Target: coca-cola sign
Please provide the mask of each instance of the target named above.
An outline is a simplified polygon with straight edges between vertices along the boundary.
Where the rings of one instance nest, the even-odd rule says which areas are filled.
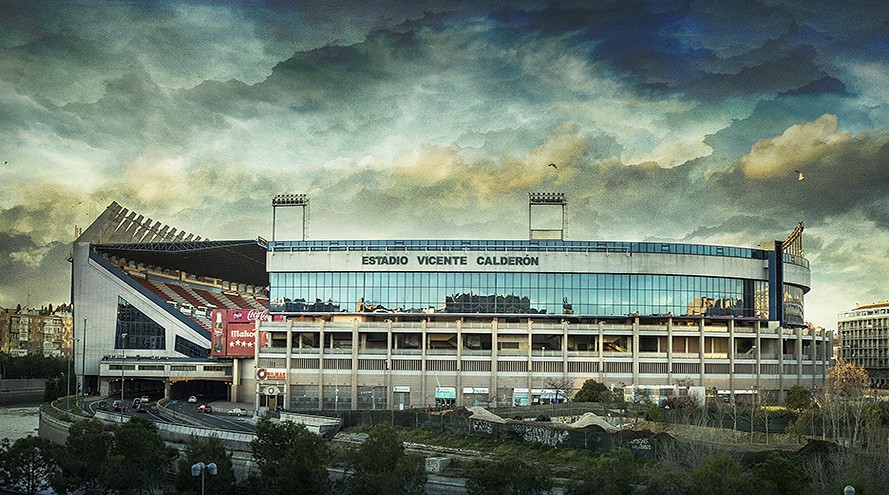
[[[281,321],[282,317],[277,315],[273,318],[266,309],[229,309],[227,312],[227,323],[251,323],[257,321]]]

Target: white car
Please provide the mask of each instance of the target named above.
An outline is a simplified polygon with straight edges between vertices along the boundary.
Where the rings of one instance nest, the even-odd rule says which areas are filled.
[[[197,401],[197,400],[196,396],[192,396],[194,395],[190,396],[189,396],[187,400],[188,403],[196,403]]]
[[[143,395],[140,399],[140,401],[142,404],[146,404],[150,402],[150,400],[148,396],[147,395]]]
[[[246,409],[238,407],[230,409],[229,409],[227,413],[230,416],[247,416],[248,413]]]

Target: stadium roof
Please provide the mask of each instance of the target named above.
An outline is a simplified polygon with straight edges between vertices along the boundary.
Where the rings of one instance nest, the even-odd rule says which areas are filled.
[[[153,266],[178,270],[191,274],[216,278],[226,281],[248,284],[265,288],[269,283],[266,262],[267,249],[257,240],[230,240],[226,241],[195,241],[98,244],[92,246],[96,251],[107,256],[114,256]]]

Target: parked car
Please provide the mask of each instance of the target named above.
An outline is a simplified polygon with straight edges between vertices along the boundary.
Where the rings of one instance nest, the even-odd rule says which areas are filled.
[[[193,395],[191,396],[189,396],[187,400],[188,403],[196,403],[197,401],[197,397]]]
[[[248,413],[246,409],[238,407],[230,409],[229,409],[227,413],[230,416],[247,416]]]
[[[99,401],[96,406],[98,410],[108,410],[108,403],[105,401]]]
[[[212,410],[213,411],[211,406],[207,404],[201,404],[201,405],[197,407],[197,412],[204,413],[212,413]]]

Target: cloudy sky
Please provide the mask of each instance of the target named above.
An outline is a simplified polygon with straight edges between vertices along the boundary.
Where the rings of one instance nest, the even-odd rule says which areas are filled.
[[[854,2],[787,0],[720,2],[516,2],[394,1],[372,6],[366,1],[244,2],[68,1],[2,0],[0,12],[0,306],[67,302],[70,267],[65,260],[76,226],[86,227],[111,201],[160,221],[214,240],[271,236],[271,196],[281,193],[307,193],[311,198],[309,238],[527,238],[527,192],[563,191],[569,199],[569,240],[646,240],[755,246],[764,239],[783,240],[800,220],[805,220],[804,250],[812,265],[812,290],[807,297],[807,320],[834,329],[838,312],[889,297],[889,11],[879,0]]]

